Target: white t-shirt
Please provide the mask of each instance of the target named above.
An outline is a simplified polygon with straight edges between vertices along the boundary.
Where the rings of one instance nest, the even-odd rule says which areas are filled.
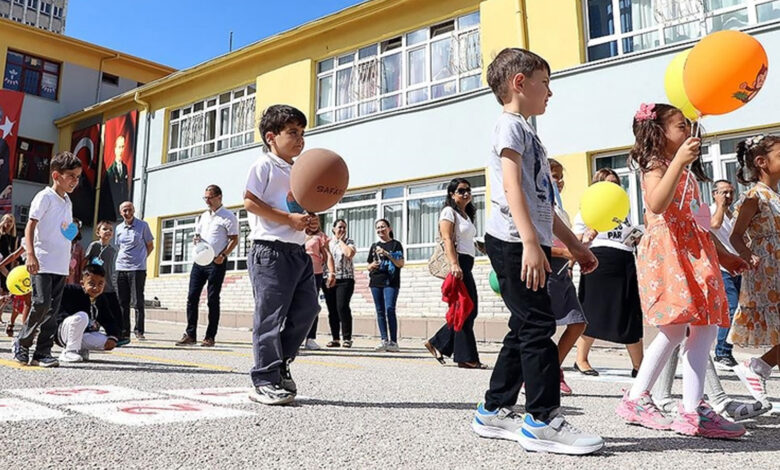
[[[39,272],[44,273],[68,276],[71,256],[71,247],[72,243],[63,233],[73,221],[72,216],[72,204],[68,194],[61,198],[52,187],[47,187],[38,193],[33,199],[30,207],[29,218],[38,221],[34,234],[34,251],[39,263]]]
[[[256,161],[250,168],[245,189],[273,208],[290,213],[290,206],[288,200],[294,204],[290,186],[290,173],[293,166],[270,152],[261,154]],[[255,240],[279,241],[303,245],[305,241],[305,232],[295,230],[287,224],[280,224],[249,212],[248,217],[250,228],[250,239]]]
[[[208,210],[201,215],[196,226],[196,234],[198,235],[212,247],[216,255],[222,252],[227,246],[229,242],[229,236],[234,236],[238,235],[238,222],[234,213],[222,206],[213,213]]]
[[[440,220],[446,220],[455,224],[455,242],[457,254],[465,254],[474,257],[476,253],[474,242],[474,238],[476,235],[476,227],[469,219],[464,217],[449,206],[443,209],[440,215]]]
[[[590,244],[590,248],[601,247],[607,247],[619,249],[624,251],[633,252],[636,244],[629,240],[629,235],[633,232],[639,229],[631,224],[628,217],[626,220],[614,229],[607,232],[599,232],[595,239]],[[575,217],[574,225],[572,231],[578,235],[586,232],[588,228],[584,222],[579,212]]]
[[[726,214],[724,214],[721,226],[717,229],[710,229],[710,230],[730,253],[736,255],[738,254],[730,242],[730,236],[733,230],[733,219]],[[715,214],[717,208],[717,204],[713,203],[710,207],[711,214]],[[721,266],[721,270],[727,271],[722,265]]]

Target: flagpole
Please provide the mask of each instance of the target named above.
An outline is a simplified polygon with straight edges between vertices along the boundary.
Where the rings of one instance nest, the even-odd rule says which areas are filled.
[[[97,227],[99,215],[99,207],[102,179],[102,170],[104,157],[105,141],[105,125],[100,125],[100,137],[99,154],[96,179],[96,193],[94,210],[93,221],[93,228]]]

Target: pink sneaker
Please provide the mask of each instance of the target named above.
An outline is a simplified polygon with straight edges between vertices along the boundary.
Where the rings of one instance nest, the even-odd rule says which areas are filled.
[[[668,430],[672,429],[672,420],[666,417],[656,406],[652,400],[650,394],[646,391],[636,400],[629,399],[629,391],[626,390],[622,399],[615,412],[630,424],[636,424],[647,428],[659,430]]]
[[[768,403],[768,398],[766,394],[766,382],[767,378],[755,372],[751,363],[757,359],[755,357],[749,361],[745,361],[740,363],[732,369],[754,398],[756,400],[764,404]]]
[[[573,394],[572,390],[565,381],[564,376],[563,370],[561,368],[560,373],[560,394],[563,396],[569,396]]]
[[[742,425],[730,422],[716,413],[703,399],[695,412],[686,412],[682,404],[678,403],[677,416],[672,424],[672,429],[678,433],[693,436],[699,436],[707,438],[721,438],[732,439],[740,437],[745,434],[746,430]]]

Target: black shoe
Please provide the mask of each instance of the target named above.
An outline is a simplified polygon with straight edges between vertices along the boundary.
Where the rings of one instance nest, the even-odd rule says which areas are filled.
[[[584,370],[580,369],[577,363],[575,362],[573,366],[574,370],[581,373],[582,374],[588,376],[600,376],[599,372],[594,369],[590,369]]]
[[[632,369],[631,373],[631,377],[634,378],[636,378],[638,374],[638,369]]]
[[[12,343],[12,353],[14,357],[14,360],[23,365],[28,365],[30,361],[29,352],[29,348],[23,347],[19,344],[18,339]]]
[[[60,364],[58,360],[52,356],[47,356],[33,357],[33,363],[37,363],[41,367],[48,368],[59,367]]]
[[[297,386],[291,375],[290,368],[290,363],[293,362],[289,359],[285,359],[280,367],[281,382],[280,384],[282,388],[293,394],[297,394]]]
[[[738,365],[737,361],[732,356],[716,356],[714,359],[714,363],[717,368],[723,370],[731,370]]]
[[[258,403],[269,405],[284,405],[294,402],[295,394],[283,388],[278,384],[270,384],[266,385],[253,387],[249,394],[249,399]]]

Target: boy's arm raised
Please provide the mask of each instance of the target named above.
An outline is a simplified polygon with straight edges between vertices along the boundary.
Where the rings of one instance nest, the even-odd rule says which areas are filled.
[[[546,274],[551,271],[547,258],[540,245],[535,229],[531,220],[527,202],[522,190],[522,170],[521,161],[522,157],[518,152],[505,147],[501,152],[501,169],[503,176],[503,188],[514,224],[517,228],[523,243],[523,249],[521,273],[521,278],[529,289],[536,291],[540,287],[544,286],[546,282]]]

